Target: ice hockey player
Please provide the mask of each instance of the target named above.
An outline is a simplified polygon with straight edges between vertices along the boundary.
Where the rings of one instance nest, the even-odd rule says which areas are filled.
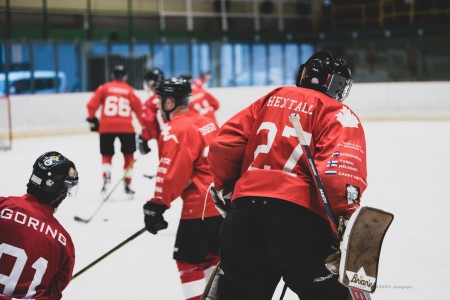
[[[159,137],[158,144],[160,160],[155,180],[156,184],[154,197],[143,205],[145,226],[148,231],[154,234],[168,226],[163,216],[164,212],[171,207],[171,202],[181,197],[183,203],[181,215],[176,237],[173,255],[179,271],[183,291],[185,299],[194,300],[199,300],[214,267],[218,263],[219,231],[223,218],[216,209],[207,188],[212,181],[208,166],[207,157],[208,149],[211,142],[216,136],[219,127],[213,121],[199,114],[188,109],[188,102],[191,95],[191,88],[190,83],[180,78],[172,78],[164,81],[156,90],[161,100],[160,107],[161,113],[169,122]]]
[[[75,196],[79,177],[74,163],[58,152],[50,151],[38,157],[33,166],[32,172],[27,187],[27,193],[21,196],[0,197],[0,299],[61,299],[63,290],[67,287],[72,277],[75,259],[74,246],[71,237],[54,216],[57,209],[66,196]]]
[[[124,158],[124,164],[123,168],[126,173],[124,180],[125,193],[131,197],[135,193],[131,186],[134,157],[134,153],[136,150],[136,131],[133,125],[133,113],[141,125],[142,123],[142,105],[141,101],[136,95],[133,88],[126,82],[127,76],[127,69],[122,65],[115,65],[112,75],[112,80],[98,87],[92,97],[87,104],[88,117],[87,120],[89,122],[91,131],[98,131],[100,138],[100,152],[102,156],[102,164],[103,182],[102,192],[106,191],[111,182],[111,173],[113,156],[115,155],[114,142],[117,137],[120,140],[122,153]],[[96,116],[96,113],[101,106],[101,115],[99,120]]]
[[[157,140],[161,131],[164,127],[166,122],[163,118],[158,108],[159,102],[159,96],[154,92],[164,79],[164,72],[160,69],[155,67],[148,70],[144,76],[144,88],[150,95],[148,99],[144,103],[142,113],[142,132],[138,139],[138,147],[142,155],[148,154],[151,150],[147,142],[153,139]]]
[[[192,92],[192,96],[189,103],[189,109],[193,111],[197,112],[213,120],[217,123],[217,118],[216,120],[215,112],[219,109],[220,105],[218,99],[213,96],[210,92],[205,89],[203,85],[194,84],[194,81],[192,81],[192,76],[188,74],[185,74],[180,76],[182,78],[190,82],[191,82]]]
[[[208,159],[214,181],[213,194],[218,207],[225,217],[220,237],[221,270],[218,282],[218,300],[256,299],[261,300],[270,300],[281,277],[288,287],[303,300],[321,299],[346,300],[350,293],[325,266],[325,258],[334,252],[335,241],[313,181],[313,175],[309,170],[307,160],[289,118],[292,113],[298,114],[308,142],[335,216],[347,218],[359,207],[362,194],[366,188],[366,150],[365,135],[360,121],[351,109],[341,102],[347,97],[351,86],[351,72],[344,60],[328,51],[321,51],[312,55],[305,64],[300,66],[295,86],[284,86],[274,89],[234,116],[222,126],[216,139],[211,143]],[[225,196],[232,192],[231,198]]]
[[[210,71],[203,71],[200,76],[192,81],[192,88],[194,89],[199,88],[204,89],[207,87],[208,83],[211,79],[211,75]]]
[[[216,111],[220,108],[220,104],[217,98],[213,96],[210,92],[202,87],[195,87],[196,85],[192,84],[193,88],[191,100],[189,104],[189,109],[199,113],[217,122],[216,115],[215,116]]]

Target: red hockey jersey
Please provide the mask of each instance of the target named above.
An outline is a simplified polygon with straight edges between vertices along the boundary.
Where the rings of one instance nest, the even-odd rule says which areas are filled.
[[[367,187],[366,154],[365,134],[358,117],[345,105],[321,93],[309,89],[285,86],[274,90],[262,97],[227,121],[222,127],[218,136],[210,146],[209,158],[210,170],[217,188],[236,182],[232,200],[245,196],[258,196],[278,198],[301,205],[326,218],[322,203],[316,191],[306,158],[289,118],[292,113],[298,114],[325,189],[335,215],[351,215],[358,206],[362,194]]]
[[[204,89],[206,86],[206,79],[203,77],[199,77],[193,80],[192,81],[192,85],[193,89]]]
[[[48,205],[44,205],[31,195],[26,194],[20,197],[0,197],[0,275],[0,300],[3,296],[12,296],[16,298],[38,299],[43,300],[61,299],[63,291],[71,280],[75,259],[75,252],[73,243],[69,234],[53,216],[53,208]]]
[[[215,115],[215,111],[219,109],[220,105],[218,100],[211,94],[207,91],[201,88],[197,88],[192,90],[192,95],[189,104],[189,109],[197,112],[217,122]]]
[[[102,106],[100,119],[99,122],[99,133],[134,133],[135,131],[132,121],[132,113],[133,111],[140,124],[142,124],[142,104],[140,99],[135,94],[133,88],[124,81],[113,80],[98,87],[94,94],[87,104],[88,116],[89,118],[93,118],[100,106]]]
[[[143,104],[142,123],[142,135],[145,140],[158,139],[160,132],[164,128],[167,121],[163,118],[160,112],[158,107],[160,100],[158,94],[154,94]]]
[[[210,143],[216,137],[218,130],[217,124],[211,120],[192,111],[185,112],[187,113],[176,114],[161,133],[158,142],[160,161],[155,179],[156,181],[155,195],[151,202],[161,204],[170,207],[172,201],[181,196],[183,203],[181,219],[192,219],[201,218],[204,210],[204,217],[220,216],[208,191],[208,187],[213,180],[209,172],[207,157]]]

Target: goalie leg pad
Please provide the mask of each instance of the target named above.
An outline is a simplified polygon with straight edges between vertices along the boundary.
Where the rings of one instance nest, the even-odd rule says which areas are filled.
[[[339,273],[339,280],[344,286],[363,290],[372,293],[375,291],[378,271],[378,266],[382,243],[385,235],[389,227],[393,220],[394,215],[388,212],[370,207],[360,207],[351,217],[347,225],[340,248],[341,252],[341,257]]]

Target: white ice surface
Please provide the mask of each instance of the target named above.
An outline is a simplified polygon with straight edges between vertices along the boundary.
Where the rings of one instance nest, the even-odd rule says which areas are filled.
[[[448,256],[450,241],[448,219],[450,204],[449,188],[450,122],[365,122],[368,153],[368,185],[362,204],[387,210],[395,214],[395,219],[385,238],[382,250],[378,289],[371,297],[375,300],[395,300],[450,299],[450,290],[447,286],[450,263]],[[0,195],[20,195],[24,193],[34,159],[45,151],[58,150],[75,162],[80,174],[80,186],[76,198],[67,198],[55,215],[71,234],[75,244],[77,257],[75,273],[129,237],[143,227],[142,204],[153,195],[154,183],[142,174],[155,174],[157,165],[156,151],[139,158],[134,168],[134,186],[137,192],[134,200],[127,200],[121,184],[88,225],[74,221],[74,216],[88,218],[102,202],[103,197],[99,192],[101,185],[101,167],[97,133],[77,135],[21,139],[15,140],[11,151],[0,152]],[[145,232],[75,279],[64,292],[63,300],[118,299],[145,299],[174,300],[183,299],[177,269],[171,255],[181,206],[180,200],[176,200],[171,209],[164,213],[170,227],[154,236]],[[115,155],[113,163],[113,184],[121,177],[122,155]],[[288,291],[284,300],[298,299],[293,293]],[[281,282],[273,298],[279,299],[282,286]]]

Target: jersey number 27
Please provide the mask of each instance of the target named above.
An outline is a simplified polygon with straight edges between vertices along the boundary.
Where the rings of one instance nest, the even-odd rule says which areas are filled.
[[[272,167],[270,165],[256,166],[255,163],[256,159],[259,154],[269,154],[278,132],[277,125],[273,122],[262,122],[260,126],[257,131],[257,135],[258,134],[266,133],[267,137],[266,138],[267,142],[264,144],[258,145],[254,153],[254,158],[253,163],[249,166],[249,170],[252,170],[261,168],[265,169],[269,169]],[[298,175],[293,172],[294,167],[297,165],[298,161],[303,153],[302,145],[299,143],[297,138],[296,140],[298,144],[294,148],[283,167],[282,171],[294,176]],[[296,133],[294,128],[289,126],[285,125],[281,134],[281,138],[286,138],[297,137]],[[304,132],[305,138],[309,146],[312,134]]]

